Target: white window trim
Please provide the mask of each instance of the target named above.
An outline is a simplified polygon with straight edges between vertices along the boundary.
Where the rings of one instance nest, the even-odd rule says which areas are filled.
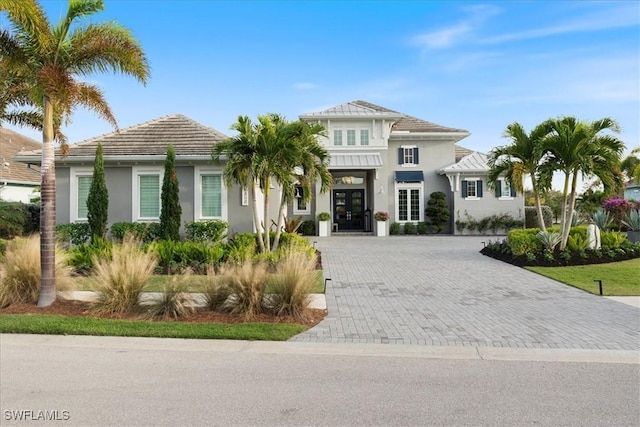
[[[344,142],[345,141],[343,129],[333,129],[332,138],[332,145],[336,147],[341,147],[345,145]],[[336,135],[339,131],[340,137],[340,144],[336,144]]]
[[[331,148],[349,149],[356,147],[372,147],[378,149],[380,148],[372,144],[372,139],[373,129],[369,126],[363,126],[359,125],[353,126],[347,126],[340,125],[331,127]],[[361,133],[365,129],[368,134],[368,144],[364,145],[362,144]],[[348,132],[353,130],[355,141],[353,145],[348,145]],[[342,136],[341,145],[335,145],[335,132],[340,132]]]
[[[424,182],[414,183],[400,183],[396,182],[394,190],[395,204],[395,221],[401,224],[409,222],[420,222],[424,221]],[[411,190],[414,189],[420,189],[419,204],[419,218],[417,221],[408,219],[406,220],[400,220],[399,215],[400,215],[399,206],[399,190]],[[408,205],[408,212],[410,212],[410,205]],[[409,204],[409,198],[408,201]]]
[[[139,180],[139,176],[144,175],[159,175],[159,198],[160,202],[159,213],[161,213],[161,196],[164,173],[164,168],[157,166],[134,166],[132,173],[132,222],[155,222],[159,221],[159,217],[140,217]]]
[[[71,168],[70,173],[70,211],[69,220],[71,223],[78,222],[87,222],[89,218],[78,218],[78,176],[93,176],[93,168]]]
[[[419,165],[415,162],[414,154],[412,152],[412,162],[410,163],[406,163],[404,162],[405,156],[404,150],[411,149],[409,150],[414,150],[418,147],[415,145],[402,145],[399,147],[403,149],[403,162],[401,166],[402,167],[415,167]]]
[[[498,196],[498,200],[514,200],[514,198],[511,194],[511,186],[505,178],[500,178],[497,180],[501,182],[500,187],[501,185],[501,193],[499,197]],[[508,196],[504,196],[504,191],[505,185],[509,185],[509,189]]]
[[[464,181],[471,182],[475,182],[476,190],[476,196],[468,196],[463,199],[465,200],[481,200],[482,198],[477,196],[477,182],[482,180],[480,179],[482,178],[466,177],[462,180]],[[468,183],[467,185],[467,192],[468,190]]]
[[[194,221],[218,219],[228,221],[228,206],[227,189],[222,178],[223,172],[218,168],[204,167],[196,166],[194,169]],[[202,191],[201,176],[204,175],[220,175],[221,179],[221,216],[217,217],[202,216]]]

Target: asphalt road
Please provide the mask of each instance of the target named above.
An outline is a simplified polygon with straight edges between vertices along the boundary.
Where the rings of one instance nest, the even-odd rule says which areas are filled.
[[[93,426],[234,425],[503,425],[640,426],[640,365],[636,363],[610,363],[605,352],[581,359],[580,353],[540,353],[518,358],[516,353],[496,354],[488,360],[472,349],[439,349],[410,346],[390,346],[287,343],[262,343],[125,338],[0,335],[0,425],[50,425],[45,421],[32,421],[39,416],[59,418],[55,425]],[[591,360],[583,362],[540,360]]]

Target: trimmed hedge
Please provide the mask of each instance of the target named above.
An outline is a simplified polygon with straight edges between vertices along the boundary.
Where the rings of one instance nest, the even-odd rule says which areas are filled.
[[[541,242],[535,237],[540,230],[539,228],[527,228],[525,229],[515,229],[508,232],[507,237],[507,241],[513,255],[523,255],[529,253],[534,253],[541,252],[543,248]],[[587,233],[587,226],[578,226],[570,228],[570,236],[578,234],[585,238]],[[560,232],[560,226],[554,226],[546,229],[551,232]]]
[[[215,243],[220,241],[224,238],[228,226],[226,222],[222,220],[210,220],[206,221],[199,221],[189,222],[185,224],[186,235],[187,239],[199,242],[208,242]]]
[[[537,211],[535,206],[526,206],[525,209],[525,228],[538,228],[539,226]],[[544,221],[546,227],[551,227],[553,224],[554,214],[553,216],[553,211],[550,206],[542,205],[542,213]]]
[[[148,243],[159,240],[161,235],[159,223],[131,222],[119,222],[112,224],[110,229],[111,235],[113,239],[121,241],[126,234],[131,233],[137,238],[146,243]]]

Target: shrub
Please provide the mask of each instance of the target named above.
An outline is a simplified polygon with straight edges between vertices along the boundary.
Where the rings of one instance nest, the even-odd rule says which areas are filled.
[[[602,209],[597,209],[590,217],[591,221],[601,230],[606,230],[612,224],[613,220],[610,215],[606,210]]]
[[[525,228],[537,228],[540,226],[537,215],[537,211],[535,207],[529,206],[525,206]],[[542,206],[542,212],[544,223],[546,227],[551,227],[553,223],[553,210],[548,206]]]
[[[94,264],[94,260],[109,260],[111,257],[111,252],[112,246],[111,242],[107,239],[95,237],[92,241],[69,249],[68,254],[68,264],[76,269],[76,273],[85,274],[92,270]]]
[[[117,222],[112,225],[110,230],[112,238],[118,241],[123,241],[127,235],[131,235],[134,238],[144,243],[148,243],[159,240],[161,235],[160,230],[160,223],[136,222]]]
[[[535,237],[539,230],[538,228],[526,228],[528,229],[512,230],[507,233],[507,240],[513,254],[517,256],[532,253],[539,252],[542,248],[542,243]]]
[[[579,233],[574,233],[569,235],[567,243],[567,247],[571,252],[575,252],[582,253],[587,249],[588,245],[588,240],[586,236]]]
[[[163,240],[152,243],[149,248],[157,255],[158,261],[158,265],[164,272],[171,273],[175,273],[180,272],[186,269],[190,269],[199,273],[205,271],[208,265],[215,265],[220,262],[224,255],[224,251],[221,245],[210,246],[207,243],[190,241],[179,242],[171,240]]]
[[[404,224],[404,234],[407,235],[411,235],[416,234],[416,226],[415,224],[411,222],[408,222]]]
[[[613,248],[619,248],[626,239],[625,234],[615,231],[602,231],[601,234],[601,243],[602,247]]]
[[[75,246],[83,245],[91,240],[91,235],[89,223],[71,223],[69,224],[60,224],[56,226],[56,237],[59,243],[68,244]]]
[[[40,204],[36,203],[32,203],[24,206],[25,208],[25,216],[24,233],[28,235],[35,232],[39,232],[40,228]]]
[[[443,229],[443,225],[449,221],[450,215],[449,209],[446,201],[446,197],[445,193],[438,191],[431,193],[425,211],[426,216],[429,218],[430,222],[434,227],[437,233],[440,233]]]
[[[103,148],[100,142],[97,147],[94,162],[94,169],[90,189],[86,203],[87,209],[87,218],[90,231],[89,232],[92,239],[106,237],[108,218],[108,191],[106,186],[104,170]]]
[[[0,200],[0,237],[5,238],[10,238],[22,235],[25,226],[26,220],[25,210],[23,204],[19,202],[8,202]]]
[[[239,233],[231,237],[225,246],[224,252],[226,261],[237,262],[241,263],[252,258],[256,251],[258,246],[257,241],[257,235],[254,233]]]
[[[180,237],[179,233],[181,220],[182,210],[179,199],[179,185],[175,168],[175,149],[173,145],[169,145],[167,149],[164,171],[163,183],[161,191],[161,201],[160,224],[161,235],[163,239],[179,241]]]
[[[296,233],[298,230],[302,222],[302,217],[300,216],[296,218],[289,219],[286,217],[284,217],[284,227],[283,231],[289,233]]]
[[[331,214],[327,212],[322,212],[317,215],[318,221],[330,221],[331,219]]]
[[[285,315],[291,316],[298,320],[306,320],[310,295],[315,285],[317,276],[315,271],[316,257],[310,258],[305,253],[295,250],[289,250],[277,266],[276,271],[269,279],[270,290],[270,294],[266,299],[268,309],[274,314],[278,316]]]
[[[626,214],[631,210],[637,208],[633,202],[620,198],[611,198],[603,202],[602,206],[605,210],[611,214],[614,224],[619,227]]]
[[[187,239],[200,242],[209,242],[216,243],[220,241],[224,238],[228,226],[227,222],[220,220],[209,220],[205,221],[199,221],[189,222],[185,224],[185,230]]]
[[[389,213],[385,211],[377,211],[376,213],[375,211],[374,217],[376,221],[385,221],[389,220]]]
[[[418,234],[423,235],[427,234],[429,231],[429,224],[428,224],[425,222],[418,222],[416,227],[417,231]]]
[[[392,222],[390,225],[390,229],[389,231],[390,235],[398,235],[400,231],[400,224],[397,222]]]
[[[299,229],[300,232],[305,236],[315,236],[316,232],[315,222],[311,220],[307,220],[302,223]]]
[[[633,209],[626,213],[625,218],[621,223],[631,231],[640,231],[640,209]]]
[[[456,220],[455,223],[456,229],[460,234],[466,229],[468,224],[466,221]]]
[[[258,314],[263,312],[262,302],[268,274],[268,268],[266,264],[262,262],[254,263],[248,260],[240,264],[227,264],[222,268],[218,277],[219,285],[230,289],[232,295],[223,305],[222,309],[233,314],[243,314],[246,320],[250,320]]]
[[[107,313],[121,313],[134,311],[139,308],[139,302],[140,295],[152,275],[157,264],[156,256],[151,252],[144,252],[139,242],[132,238],[127,238],[120,244],[114,245],[112,252],[112,260],[96,259],[94,263],[94,276],[90,279],[94,289],[98,294],[98,301],[96,308],[98,312]]]
[[[38,300],[40,288],[41,275],[40,254],[40,239],[38,235],[33,235],[27,238],[17,238],[7,243],[6,251],[2,259],[2,267],[0,271],[0,308],[19,303],[35,304]],[[57,290],[69,290],[73,288],[69,269],[66,265],[66,254],[61,251],[56,251],[56,258],[55,273]]]
[[[194,304],[194,300],[192,296],[188,291],[186,280],[190,275],[184,276],[173,276],[170,283],[165,284],[159,299],[152,299],[145,304],[146,315],[149,317],[165,319],[177,319],[185,316],[193,311]]]

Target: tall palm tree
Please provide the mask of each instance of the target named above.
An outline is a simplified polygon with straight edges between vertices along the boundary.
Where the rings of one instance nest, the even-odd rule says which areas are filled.
[[[577,120],[574,116],[550,120],[552,131],[545,140],[545,148],[548,152],[547,164],[564,174],[563,197],[563,208],[561,214],[561,225],[562,239],[560,245],[561,250],[566,247],[576,201],[578,176],[589,177],[597,177],[602,183],[606,192],[612,190],[619,190],[623,184],[623,178],[620,167],[620,160],[625,144],[619,139],[609,134],[602,134],[603,131],[619,132],[620,128],[617,122],[610,118],[605,118],[591,122]]]
[[[635,182],[640,183],[640,158],[636,155],[640,155],[640,147],[639,147],[632,150],[628,156],[623,160],[621,164],[621,168],[625,175],[626,175],[627,179],[637,181]]]
[[[313,184],[319,180],[321,193],[328,191],[333,180],[328,169],[329,157],[328,151],[319,143],[317,137],[325,134],[324,126],[317,124],[308,124],[302,121],[288,122],[284,121],[280,134],[281,146],[290,147],[281,151],[282,155],[279,160],[279,164],[286,167],[278,168],[283,172],[282,176],[275,177],[281,188],[281,194],[280,207],[277,222],[278,226],[274,240],[273,251],[277,250],[282,230],[281,224],[283,223],[287,205],[295,199],[295,185],[302,186],[302,200],[308,203],[311,198]]]
[[[54,141],[55,117],[70,118],[74,107],[81,106],[90,109],[117,128],[117,122],[101,90],[97,86],[78,80],[82,77],[98,72],[112,71],[132,76],[145,84],[149,74],[149,65],[142,49],[129,30],[112,21],[104,23],[78,23],[79,20],[103,10],[103,0],[70,0],[66,16],[55,26],[50,23],[42,7],[34,0],[0,0],[0,12],[6,12],[12,26],[11,31],[0,29],[0,56],[6,59],[11,70],[28,84],[30,98],[43,114],[43,140],[41,178],[41,287],[38,306],[49,306],[55,299],[55,186]]]
[[[489,184],[493,185],[500,176],[505,176],[507,180],[516,191],[524,192],[523,183],[526,174],[530,176],[538,219],[541,230],[546,231],[541,205],[541,194],[550,187],[549,175],[541,167],[545,152],[543,148],[542,141],[551,130],[549,121],[545,121],[537,126],[528,134],[520,123],[515,122],[507,126],[503,136],[511,140],[511,144],[494,148],[488,156],[488,164],[490,168],[488,176]]]
[[[257,230],[259,249],[262,253],[265,249],[265,246],[262,233],[264,223],[261,224],[257,201],[256,180],[253,169],[254,163],[254,159],[257,155],[258,148],[256,127],[248,116],[239,116],[237,120],[230,128],[236,131],[237,135],[214,145],[212,149],[212,158],[216,163],[220,163],[225,159],[225,165],[223,173],[223,179],[226,186],[231,187],[234,183],[248,189],[250,192],[252,203],[254,224]]]

